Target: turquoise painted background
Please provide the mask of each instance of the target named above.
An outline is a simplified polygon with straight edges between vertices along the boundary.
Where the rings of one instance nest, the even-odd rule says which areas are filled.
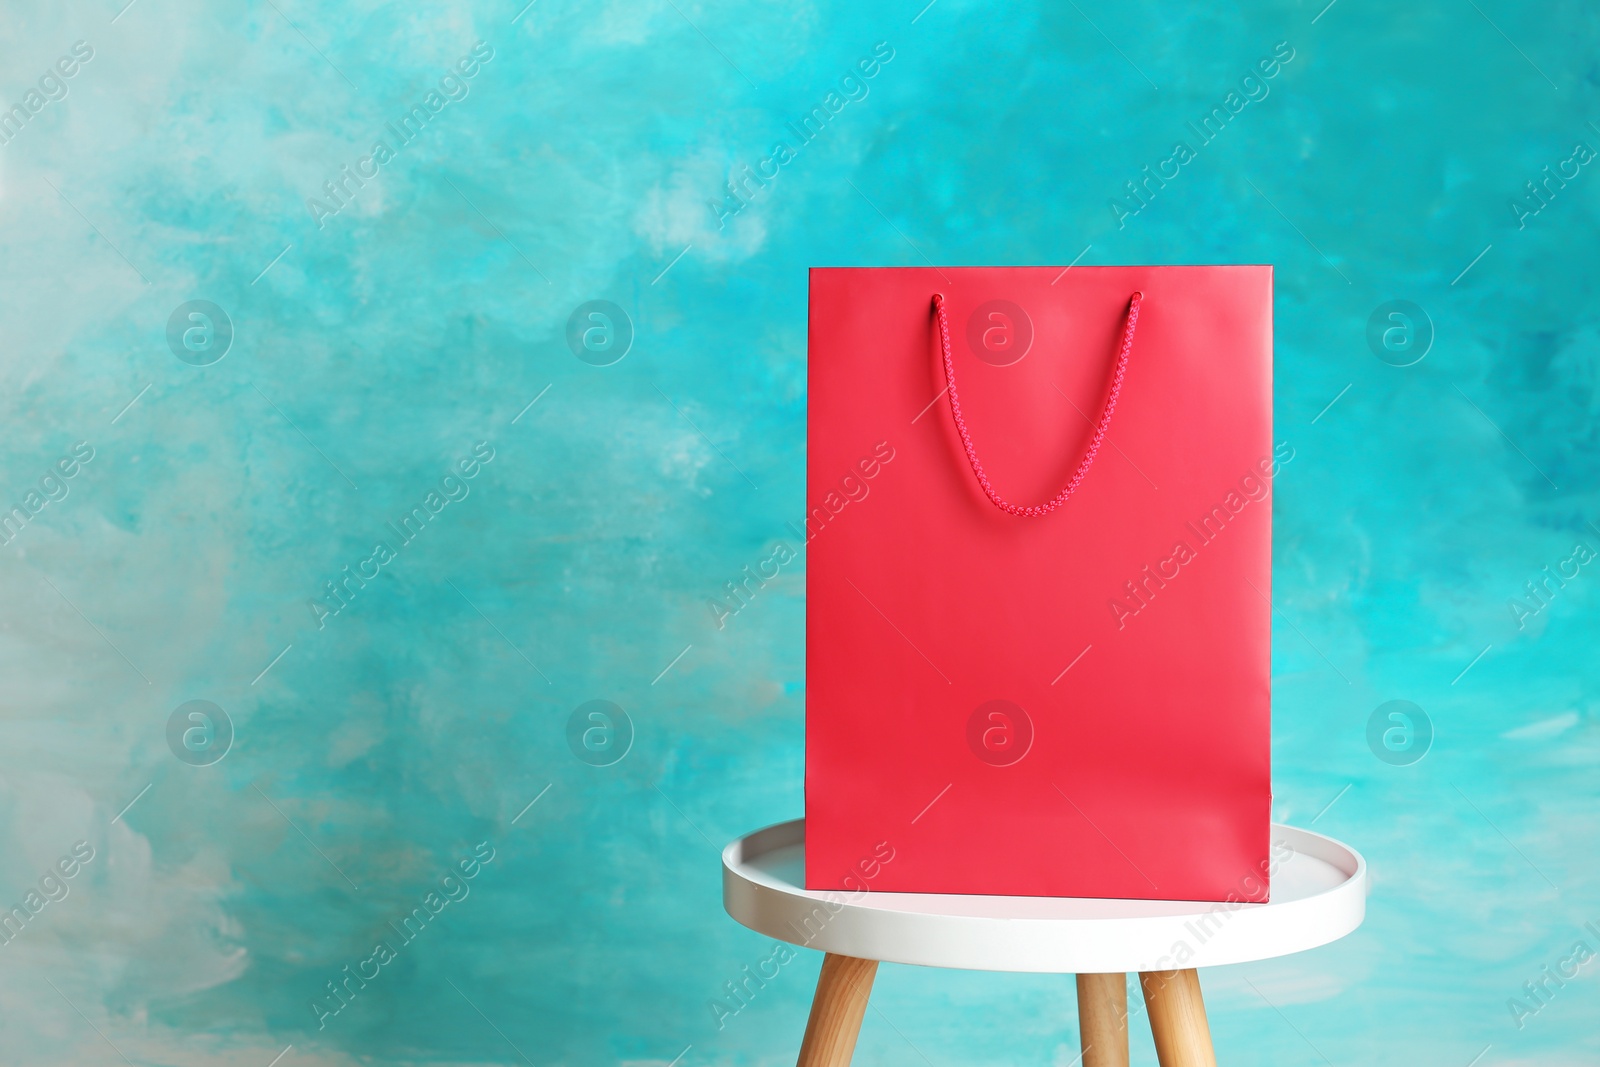
[[[1270,262],[1277,266],[1277,434],[1297,451],[1276,484],[1276,812],[1361,847],[1375,872],[1367,924],[1334,947],[1205,975],[1225,1063],[1594,1064],[1600,966],[1529,993],[1600,926],[1597,663],[1600,512],[1595,276],[1600,19],[1589,4],[1379,4],[1101,5],[611,3],[6,2],[0,22],[0,264],[3,556],[0,901],[21,908],[0,945],[0,1040],[8,1064],[660,1064],[792,1062],[819,958],[803,952],[720,1029],[710,1001],[772,947],[721,913],[717,848],[735,834],[801,813],[803,559],[718,628],[706,603],[802,516],[806,273],[812,264]],[[862,1064],[1072,1063],[1077,1052],[1071,979],[884,968],[857,1057]],[[587,700],[614,701],[632,720],[632,749],[607,768],[574,758],[568,719]],[[611,300],[632,323],[631,349],[610,367],[577,359],[565,338],[575,308]],[[1435,735],[1422,760],[1400,766],[1368,747],[1368,718],[1390,699],[1417,704]],[[1414,302],[1412,350],[1369,345],[1368,318],[1389,300]],[[1124,186],[1171,160],[1178,140],[1195,149],[1166,186],[1136,201]],[[322,998],[348,967],[378,974],[345,1001]],[[1208,145],[1187,127],[1218,106],[1232,118]],[[830,119],[808,143],[788,128],[819,106]],[[1267,80],[1242,80],[1279,46],[1293,56]],[[873,78],[843,80],[879,49]]]

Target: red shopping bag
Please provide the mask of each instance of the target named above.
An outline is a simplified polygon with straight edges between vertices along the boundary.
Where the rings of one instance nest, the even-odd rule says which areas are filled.
[[[1271,266],[815,269],[810,274],[806,748],[806,887],[814,889],[1260,901],[1267,900],[1270,805],[1270,482],[1293,450],[1272,444]]]

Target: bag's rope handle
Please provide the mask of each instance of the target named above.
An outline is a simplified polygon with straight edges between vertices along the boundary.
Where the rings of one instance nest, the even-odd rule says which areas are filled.
[[[943,352],[943,361],[952,415],[974,475],[987,497],[995,506],[1008,514],[1035,517],[1048,514],[1066,502],[1080,484],[1094,460],[1109,425],[1119,394],[1130,354],[1143,293],[1136,290],[1130,298],[1115,370],[1108,397],[1087,449],[1076,471],[1065,487],[1049,503],[1033,506],[1019,506],[1004,500],[992,487],[979,460],[959,407],[944,297],[936,292],[932,299],[938,322]]]

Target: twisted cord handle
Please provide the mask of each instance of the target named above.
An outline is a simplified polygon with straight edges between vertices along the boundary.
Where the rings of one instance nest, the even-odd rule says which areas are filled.
[[[1068,483],[1053,499],[1043,505],[1021,506],[1005,501],[992,487],[977,454],[961,412],[956,385],[944,297],[936,292],[932,298],[940,333],[945,374],[952,416],[974,475],[990,502],[1008,514],[1030,517],[1045,516],[1065,503],[1080,484],[1095,459],[1115,408],[1131,351],[1143,292],[1137,290],[1130,298],[1115,370],[1108,397],[1087,449],[1077,469]]]

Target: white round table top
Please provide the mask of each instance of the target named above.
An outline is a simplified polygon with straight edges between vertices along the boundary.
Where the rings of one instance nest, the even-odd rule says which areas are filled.
[[[1094,973],[1170,970],[1244,962],[1299,952],[1334,941],[1357,928],[1364,917],[1369,874],[1362,856],[1342,843],[1312,832],[1274,823],[1270,903],[1256,904],[1087,898],[808,891],[803,888],[804,819],[774,825],[731,842],[723,851],[724,908],[740,924],[781,941],[859,958],[936,967],[1019,972]]]

